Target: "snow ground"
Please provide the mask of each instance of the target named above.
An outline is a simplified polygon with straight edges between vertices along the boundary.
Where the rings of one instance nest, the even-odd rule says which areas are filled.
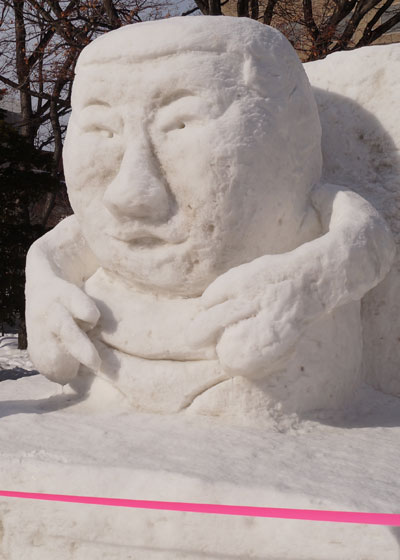
[[[30,361],[27,351],[22,351],[18,350],[17,334],[11,333],[6,333],[4,336],[0,337],[0,382],[6,380],[15,380],[20,378],[39,374]]]
[[[400,500],[399,470],[400,400],[364,387],[353,409],[344,413],[300,420],[293,418],[270,431],[256,427],[227,425],[217,419],[172,415],[137,414],[118,408],[118,403],[80,402],[66,390],[35,374],[26,352],[17,351],[15,336],[7,335],[0,340],[0,377],[5,374],[8,378],[0,383],[0,487],[10,490],[230,504],[385,512],[398,512]],[[24,558],[47,560],[109,559],[162,560],[196,559],[231,560],[394,560],[399,558],[400,533],[396,529],[359,525],[239,518],[148,511],[1,499],[0,510],[3,536],[0,540],[0,558],[10,560]]]

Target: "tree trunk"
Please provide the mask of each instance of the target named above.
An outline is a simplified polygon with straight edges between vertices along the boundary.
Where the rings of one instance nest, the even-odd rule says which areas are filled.
[[[251,0],[251,18],[255,20],[258,20],[259,16],[259,0]]]
[[[248,17],[249,15],[249,0],[238,0],[237,5],[237,16],[240,17]]]
[[[22,317],[20,321],[18,331],[18,349],[24,350],[27,349],[27,337],[26,326],[25,317]],[[37,327],[40,328],[40,326]]]
[[[263,23],[267,25],[270,25],[274,12],[274,10],[278,0],[268,0],[268,3],[265,9],[263,17]]]
[[[222,15],[221,4],[221,0],[209,0],[208,7],[209,5],[209,15]]]
[[[16,66],[19,88],[23,86],[29,88],[30,84],[29,75],[29,69],[26,52],[26,32],[24,20],[24,0],[14,0],[15,26],[15,32]],[[33,144],[35,132],[32,122],[33,113],[31,95],[27,90],[20,89],[20,99],[22,120],[21,133],[24,136]]]

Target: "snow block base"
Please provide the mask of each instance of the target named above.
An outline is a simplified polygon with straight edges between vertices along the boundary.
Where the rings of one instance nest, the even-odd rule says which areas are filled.
[[[365,388],[356,408],[340,416],[303,419],[287,418],[273,427],[231,426],[218,419],[173,415],[166,416],[132,413],[109,400],[102,410],[99,397],[81,402],[42,377],[35,376],[12,381],[2,381],[0,387],[0,488],[7,490],[135,499],[211,503],[257,506],[399,513],[400,491],[398,468],[400,456],[398,419],[400,415],[400,401]],[[61,560],[178,560],[182,559],[243,560],[393,560],[399,557],[400,530],[389,527],[258,518],[134,509],[7,498],[0,498],[0,559]]]

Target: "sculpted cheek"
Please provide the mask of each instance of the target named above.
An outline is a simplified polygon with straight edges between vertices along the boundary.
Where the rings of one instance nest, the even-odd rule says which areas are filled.
[[[102,138],[98,138],[93,134],[82,134],[75,142],[73,136],[69,139],[64,152],[64,160],[68,162],[68,181],[70,188],[78,189],[92,187],[98,189],[104,189],[112,180],[118,172],[121,162],[123,154],[123,148],[121,142],[117,140],[109,140]]]
[[[101,140],[90,146],[88,153],[87,167],[82,170],[86,177],[87,182],[96,184],[96,187],[106,187],[118,173],[121,163],[123,155],[123,150],[122,145],[118,142],[109,142]]]

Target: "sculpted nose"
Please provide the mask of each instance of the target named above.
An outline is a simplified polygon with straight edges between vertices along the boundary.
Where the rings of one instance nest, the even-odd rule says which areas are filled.
[[[158,173],[158,166],[150,147],[146,143],[144,138],[144,141],[131,143],[124,155],[118,172],[116,176],[107,188],[103,198],[103,202],[107,208],[115,217],[148,218],[161,219],[167,215],[169,208],[169,196],[161,177],[161,173]]]

